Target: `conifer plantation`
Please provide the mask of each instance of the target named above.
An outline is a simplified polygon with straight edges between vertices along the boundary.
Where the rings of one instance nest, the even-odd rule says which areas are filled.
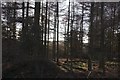
[[[18,1],[14,2],[1,2],[2,10],[1,16],[2,24],[2,78],[59,78],[75,78],[73,79],[82,78],[119,78],[120,74],[120,62],[119,64],[120,54],[120,2],[81,2],[77,0],[64,0],[62,1],[56,0],[56,2],[51,2],[48,0],[40,0],[39,2],[35,2],[35,0],[30,0],[27,2],[22,2]]]

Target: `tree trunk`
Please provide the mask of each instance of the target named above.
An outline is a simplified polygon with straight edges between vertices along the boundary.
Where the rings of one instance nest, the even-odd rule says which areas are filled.
[[[28,20],[29,14],[28,16],[29,12],[29,2],[27,2],[26,13],[26,19],[25,16],[25,10],[24,12],[25,8],[25,3],[23,1],[22,6],[22,21],[23,19],[22,26],[22,41],[23,39],[22,45],[23,51],[28,54],[29,52],[28,43],[29,45],[28,40],[29,42],[29,37],[28,34],[29,36],[28,31]]]
[[[70,42],[69,37],[69,27],[70,15],[70,0],[69,0],[69,4],[68,11],[68,22],[67,35],[67,42],[66,40],[67,48],[67,62],[69,58],[70,53],[69,55],[70,52],[69,49],[70,51],[69,46],[69,40]]]
[[[83,52],[83,22],[84,10],[84,3],[82,3],[82,16],[81,21],[80,25],[81,23],[80,28],[80,32],[79,36],[80,40],[80,54],[84,53]]]
[[[47,57],[49,57],[49,36],[50,24],[50,5],[49,3],[49,8],[48,21],[48,37],[47,50]]]
[[[104,3],[101,3],[101,41],[100,39],[101,43],[100,41],[101,52],[101,56],[100,61],[99,68],[103,70],[103,76],[105,73],[105,67],[104,54],[105,54],[104,49],[104,36],[105,34],[104,29],[105,31],[103,20],[104,22],[103,16],[104,12],[103,14],[104,10]]]
[[[71,59],[70,67],[71,71],[73,71],[72,66],[73,66],[72,61],[73,56],[72,56],[74,51],[73,48],[73,29],[74,17],[74,1],[73,3],[72,9],[71,20],[71,26],[70,27],[71,29],[70,32],[71,30],[70,35],[70,61]]]
[[[53,40],[53,50],[52,48],[53,52],[53,59],[55,62],[56,52],[56,12],[54,12],[54,27]],[[55,11],[56,11],[56,10],[55,9]]]
[[[39,52],[40,48],[42,48],[40,36],[40,28],[39,24],[40,14],[40,2],[35,2],[35,10],[34,17],[35,15],[34,20],[34,28],[33,29],[34,33],[33,31],[34,35],[34,47],[33,45],[34,49],[33,47],[35,56],[41,55],[41,59],[42,58],[45,57],[42,52],[42,50],[41,50],[41,54],[40,53],[39,55],[40,51]]]
[[[57,18],[57,64],[59,61],[59,2],[57,2],[57,16],[56,14]]]
[[[14,4],[14,10],[13,19],[14,17],[13,26],[13,31],[12,29],[13,32],[13,36],[12,34],[13,39],[16,39],[16,5],[17,7],[16,2],[14,2],[13,6]]]
[[[94,3],[91,3],[91,7],[90,16],[90,22],[89,35],[89,48],[88,53],[89,51],[88,56],[88,70],[91,71],[92,69],[91,55],[93,51],[93,13],[94,7]]]
[[[46,50],[47,44],[47,20],[48,16],[47,18],[48,10],[47,12],[48,8],[47,10],[48,6],[48,2],[46,2],[46,11],[45,16],[46,14],[45,25],[45,29],[44,42],[44,48],[46,58],[47,56],[47,50],[46,52],[47,48]]]
[[[25,10],[24,12],[25,7],[25,3],[23,1],[22,6],[22,29],[26,28],[25,27],[24,22],[24,18]],[[24,31],[23,30],[23,32],[24,32]]]

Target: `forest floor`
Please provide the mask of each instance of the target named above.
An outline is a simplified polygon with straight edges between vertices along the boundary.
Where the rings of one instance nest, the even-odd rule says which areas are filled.
[[[4,78],[88,78],[86,77],[91,78],[118,78],[118,67],[119,67],[117,62],[109,62],[111,61],[106,62],[106,75],[104,76],[102,76],[102,72],[98,69],[98,65],[99,66],[97,61],[93,61],[93,69],[90,73],[87,69],[87,60],[82,60],[76,59],[72,60],[72,63],[70,60],[66,61],[66,59],[59,59],[59,63],[57,64],[56,62],[48,60],[32,59],[31,57],[27,57],[23,59],[19,59],[12,61],[8,61],[7,63],[3,63],[2,65],[3,69],[2,76]],[[71,67],[72,64],[72,69]]]
[[[102,74],[102,70],[99,69],[99,62],[97,61],[92,61],[92,71],[90,72],[86,69],[88,68],[87,61],[88,60],[82,59],[83,60],[77,59],[73,59],[72,61],[70,60],[66,61],[66,59],[61,59],[60,58],[59,63],[60,68],[66,72],[69,72],[71,69],[70,68],[72,63],[72,70],[74,73],[82,73],[86,75],[87,77],[94,78],[118,78],[119,74],[118,73],[119,66],[120,67],[118,62],[112,61],[106,61],[105,66],[105,73],[104,77]],[[77,76],[80,77],[81,79],[81,76]]]

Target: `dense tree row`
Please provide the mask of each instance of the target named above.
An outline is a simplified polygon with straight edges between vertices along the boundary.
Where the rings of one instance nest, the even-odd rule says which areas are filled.
[[[102,3],[96,2],[70,2],[70,0],[69,0],[68,4],[65,9],[61,9],[62,2],[42,2],[44,1],[34,3],[34,7],[30,6],[32,4],[29,2],[24,2],[20,3],[16,2],[10,2],[2,3],[2,28],[3,50],[3,55],[10,54],[14,52],[9,50],[12,48],[16,50],[15,46],[18,47],[19,45],[19,50],[22,51],[22,54],[32,55],[33,56],[42,59],[51,59],[57,62],[58,64],[60,57],[61,53],[60,48],[61,43],[60,45],[61,40],[60,39],[61,35],[60,31],[62,27],[63,28],[62,35],[63,33],[64,39],[64,50],[63,55],[66,56],[67,62],[70,58],[71,62],[71,71],[72,69],[72,60],[75,58],[86,58],[88,61],[88,70],[91,71],[92,69],[92,61],[94,60],[98,60],[99,62],[99,68],[102,69],[103,74],[105,74],[105,62],[108,60],[116,59],[120,52],[119,47],[120,49],[120,36],[119,38],[120,30],[120,3],[106,3],[100,2]],[[84,37],[88,36],[88,43],[84,43]],[[21,30],[20,27],[18,32],[17,30],[17,23],[21,24]],[[11,45],[16,45],[13,47],[8,47],[11,42]],[[50,38],[53,33],[52,41],[50,41],[51,39]],[[50,42],[52,42],[52,51],[50,46],[51,46]],[[29,11],[33,11],[35,13],[33,13]]]

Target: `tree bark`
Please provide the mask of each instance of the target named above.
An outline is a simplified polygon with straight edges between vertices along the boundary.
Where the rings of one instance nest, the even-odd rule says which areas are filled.
[[[48,34],[48,38],[47,47],[47,57],[49,57],[49,36],[50,24],[50,3],[49,6],[49,8],[48,12],[49,10],[48,19],[48,32],[47,30]]]
[[[54,27],[53,40],[53,50],[52,48],[53,52],[53,59],[55,62],[56,52],[56,11],[55,13],[56,9],[55,8],[54,15]]]
[[[89,50],[88,57],[88,70],[91,71],[92,70],[92,66],[91,55],[93,51],[93,15],[94,7],[94,3],[92,1],[91,5],[90,18],[90,22],[89,35],[89,47],[88,52]]]
[[[13,6],[14,4],[14,10],[13,19],[14,17],[13,26],[13,31],[12,29],[13,32],[13,36],[12,34],[13,39],[16,39],[16,5],[17,7],[16,2],[14,2]]]
[[[59,61],[59,2],[57,2],[57,16],[56,14],[57,18],[57,64]]]
[[[104,42],[105,30],[103,21],[104,21],[103,17],[104,13],[103,14],[104,10],[104,3],[101,3],[101,38],[100,42],[101,52],[101,57],[100,61],[99,68],[103,70],[103,76],[105,73],[105,67],[104,54],[105,54],[104,49]]]
[[[66,40],[67,48],[67,61],[68,61],[70,53],[69,42],[70,41],[69,38],[69,27],[70,15],[70,0],[69,0],[68,13],[68,23],[67,27],[68,25],[67,30],[67,42]]]
[[[48,6],[48,2],[46,2],[46,11],[45,16],[46,14],[45,25],[45,29],[44,42],[44,46],[45,56],[47,56],[47,50],[46,52],[47,48],[46,50],[47,44],[47,22],[48,16],[47,18],[48,10],[47,12],[48,8],[47,10]]]
[[[34,29],[33,27],[34,35],[34,53],[36,56],[41,55],[42,59],[44,57],[43,53],[39,54],[40,52],[39,53],[39,48],[42,48],[41,44],[40,33],[39,18],[40,20],[40,2],[35,2],[35,7],[34,20]]]

